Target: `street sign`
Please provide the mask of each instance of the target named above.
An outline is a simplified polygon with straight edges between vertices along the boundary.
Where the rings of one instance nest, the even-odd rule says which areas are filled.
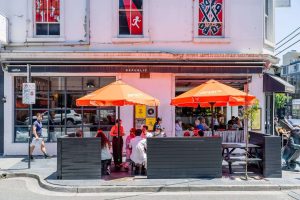
[[[36,87],[35,83],[23,83],[22,98],[22,103],[25,104],[35,104],[36,100]]]

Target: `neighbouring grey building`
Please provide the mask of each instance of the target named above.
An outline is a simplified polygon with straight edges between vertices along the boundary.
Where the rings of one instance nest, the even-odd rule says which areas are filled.
[[[287,115],[292,115],[292,118],[300,118],[300,52],[293,50],[293,51],[286,53],[283,57],[283,64],[281,74],[282,77],[295,87],[295,93],[290,95],[292,98],[288,105],[287,110]]]

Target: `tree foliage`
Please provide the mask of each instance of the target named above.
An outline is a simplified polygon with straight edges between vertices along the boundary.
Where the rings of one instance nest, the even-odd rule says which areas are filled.
[[[259,108],[259,101],[256,99],[253,105],[246,108],[245,108],[243,116],[244,119],[250,120],[251,124],[253,123],[255,114]]]
[[[276,108],[281,109],[282,107],[283,109],[285,105],[291,98],[292,97],[285,95],[287,94],[282,93],[278,93],[276,94],[275,95],[275,104]]]

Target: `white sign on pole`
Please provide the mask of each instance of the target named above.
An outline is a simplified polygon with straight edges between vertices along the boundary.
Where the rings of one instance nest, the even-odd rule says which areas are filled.
[[[35,83],[23,83],[22,98],[22,103],[25,104],[35,104],[36,100],[36,87]]]

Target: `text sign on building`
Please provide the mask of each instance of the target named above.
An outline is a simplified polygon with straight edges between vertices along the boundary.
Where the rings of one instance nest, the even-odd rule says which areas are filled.
[[[8,42],[8,22],[7,18],[0,14],[0,45],[1,43],[3,44],[7,44]]]
[[[23,83],[22,94],[22,103],[25,104],[35,104],[36,100],[36,87],[35,83]]]

